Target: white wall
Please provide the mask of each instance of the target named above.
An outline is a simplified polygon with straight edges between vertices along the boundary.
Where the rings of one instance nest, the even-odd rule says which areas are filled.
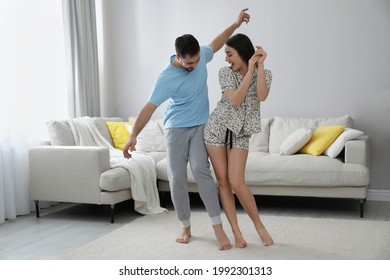
[[[371,137],[372,150],[371,173],[371,189],[390,190],[390,79],[390,0],[336,0],[322,1],[318,0],[274,1],[192,0],[118,0],[103,2],[104,38],[104,88],[106,95],[103,111],[105,115],[127,117],[137,114],[146,101],[155,78],[174,52],[174,39],[185,33],[191,33],[203,44],[207,44],[225,28],[234,21],[241,8],[248,8],[252,19],[248,25],[244,25],[237,31],[248,35],[254,43],[262,45],[268,54],[266,65],[273,73],[273,81],[270,96],[262,106],[262,115],[266,117],[275,116],[308,117],[330,117],[348,114],[355,120],[354,127],[362,130]],[[209,66],[209,95],[212,109],[220,97],[217,74],[220,67],[226,65],[223,50],[216,54]],[[164,105],[156,112],[155,117],[162,117]]]

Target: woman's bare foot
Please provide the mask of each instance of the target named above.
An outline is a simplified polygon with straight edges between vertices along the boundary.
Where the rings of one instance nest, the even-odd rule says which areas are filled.
[[[213,227],[218,244],[218,249],[221,250],[227,250],[232,248],[232,246],[224,230],[223,229],[222,224],[217,224],[219,225],[214,225]]]
[[[186,228],[182,228],[181,234],[176,238],[176,242],[179,243],[185,244],[189,243],[189,240],[191,236],[191,227],[184,227]]]
[[[243,248],[247,247],[247,243],[245,239],[243,238],[242,234],[239,230],[237,231],[233,231],[233,234],[235,238],[235,246],[238,248]]]
[[[258,226],[257,225],[256,229],[262,241],[262,244],[265,246],[269,246],[274,244],[274,242],[271,236],[268,232],[263,224],[262,224]]]

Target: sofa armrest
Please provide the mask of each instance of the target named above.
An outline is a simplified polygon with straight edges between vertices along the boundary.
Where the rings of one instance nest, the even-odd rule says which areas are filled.
[[[353,140],[347,141],[345,147],[345,163],[361,164],[367,167],[369,167],[370,161],[370,150],[369,139],[368,135],[363,135]]]
[[[100,147],[70,146],[40,146],[30,149],[29,154],[30,180],[30,185],[31,199],[35,200],[68,202],[101,204],[100,174],[110,168],[110,158],[108,148]]]

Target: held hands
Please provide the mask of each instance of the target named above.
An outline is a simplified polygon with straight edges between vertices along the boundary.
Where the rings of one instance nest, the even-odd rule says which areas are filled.
[[[253,55],[250,59],[248,63],[249,69],[250,70],[254,71],[255,68],[263,64],[264,61],[267,55],[266,53],[261,46],[256,46],[256,50]]]
[[[242,10],[241,11],[235,22],[237,28],[241,26],[240,25],[244,22],[247,24],[248,23],[250,19],[250,16],[246,11],[249,9],[247,8]]]
[[[257,62],[258,65],[263,63],[267,55],[267,54],[263,49],[261,46],[256,46],[256,50],[254,54],[255,55],[259,57],[258,61]]]

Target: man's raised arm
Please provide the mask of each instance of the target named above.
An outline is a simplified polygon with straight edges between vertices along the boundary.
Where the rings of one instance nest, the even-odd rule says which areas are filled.
[[[250,18],[250,16],[247,12],[248,9],[242,9],[240,13],[235,22],[220,34],[209,44],[212,48],[214,52],[215,53],[222,48],[227,40],[233,33],[236,29],[240,27],[243,22],[248,23]]]

